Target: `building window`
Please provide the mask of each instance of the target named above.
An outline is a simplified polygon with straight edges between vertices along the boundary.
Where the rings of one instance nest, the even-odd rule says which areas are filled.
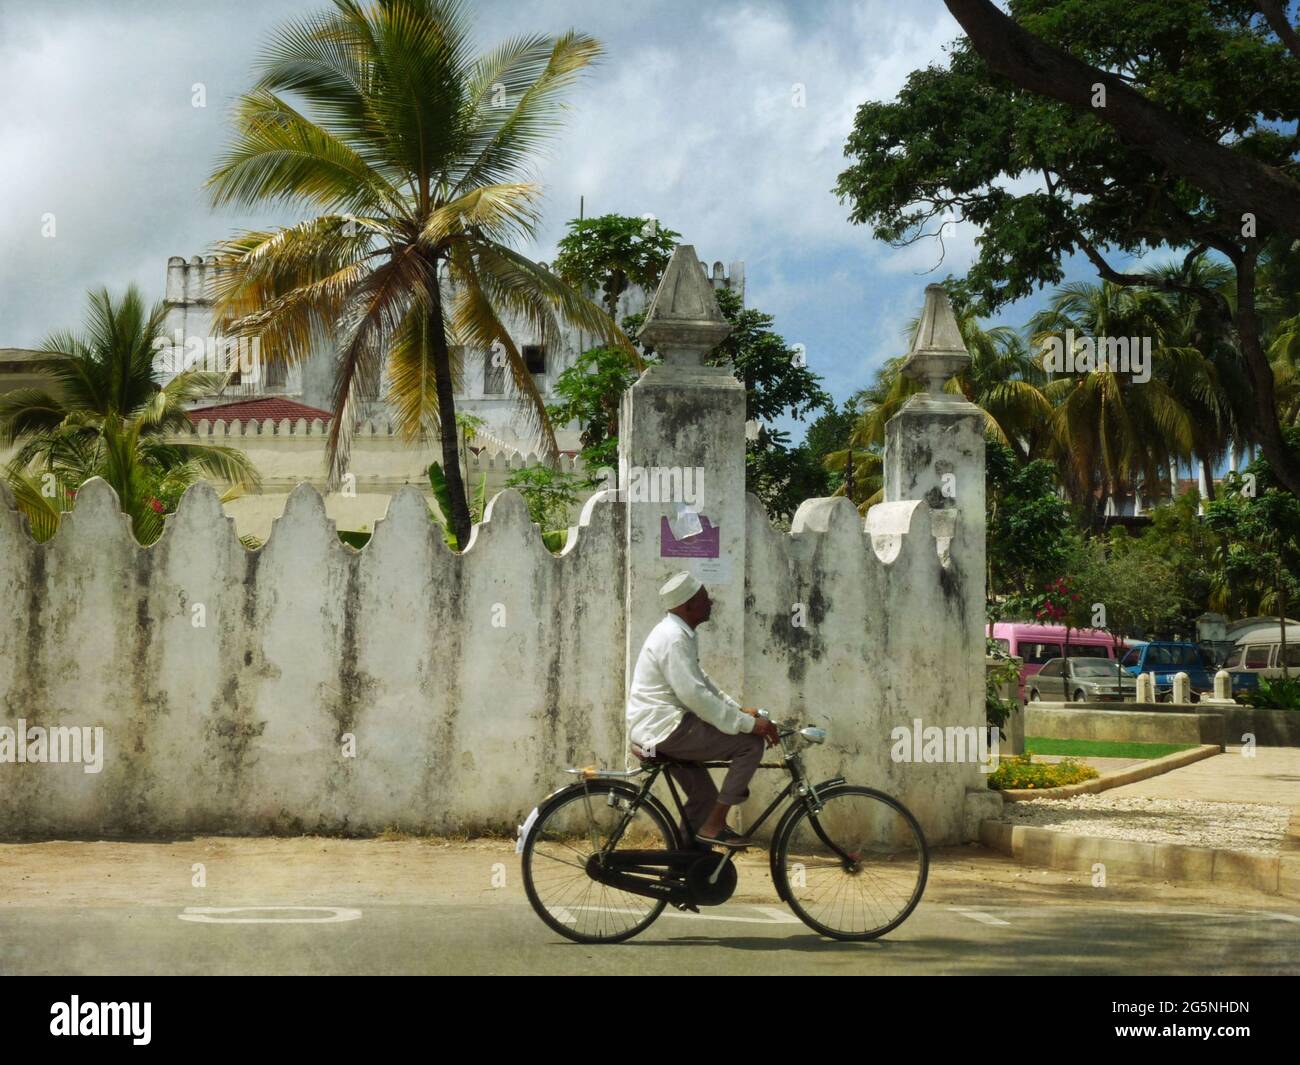
[[[523,345],[522,354],[528,372],[532,374],[545,374],[546,368],[545,349],[543,345]]]

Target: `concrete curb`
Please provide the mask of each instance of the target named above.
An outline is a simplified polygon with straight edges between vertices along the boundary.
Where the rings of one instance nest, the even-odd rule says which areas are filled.
[[[1018,826],[990,819],[980,823],[980,843],[1028,864],[1090,872],[1100,863],[1107,873],[1171,880],[1210,882],[1249,887],[1270,894],[1300,900],[1300,810],[1294,811],[1280,855],[1268,856],[1228,850],[1082,836],[1034,826]]]
[[[1190,750],[1178,752],[1144,762],[1137,766],[1103,775],[1095,779],[1076,784],[1044,789],[1004,789],[1000,791],[1005,801],[1012,802],[1043,798],[1067,798],[1082,794],[1092,794],[1153,777],[1169,771],[1221,753],[1222,747],[1215,744],[1204,744]]]

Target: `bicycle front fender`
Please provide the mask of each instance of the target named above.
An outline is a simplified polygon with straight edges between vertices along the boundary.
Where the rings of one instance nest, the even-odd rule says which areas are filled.
[[[800,809],[799,797],[795,795],[795,800],[787,807],[772,834],[772,843],[769,849],[769,862],[771,878],[777,889],[779,898],[784,902],[788,901],[787,894],[777,873],[776,859],[777,855],[777,845],[788,822]],[[818,792],[831,787],[846,783],[846,779],[842,777],[835,777],[822,782],[813,787]]]

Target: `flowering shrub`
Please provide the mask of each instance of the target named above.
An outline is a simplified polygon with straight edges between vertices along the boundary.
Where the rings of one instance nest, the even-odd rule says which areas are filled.
[[[1057,763],[1034,763],[1030,754],[1026,754],[1000,759],[997,769],[989,775],[989,787],[1000,790],[1007,789],[1043,789],[1079,783],[1096,778],[1100,775],[1097,769],[1068,757]]]

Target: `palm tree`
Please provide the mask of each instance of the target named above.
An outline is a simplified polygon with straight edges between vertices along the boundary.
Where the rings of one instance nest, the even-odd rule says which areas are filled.
[[[1131,374],[1104,368],[1054,379],[1043,388],[1053,406],[1057,456],[1067,491],[1090,519],[1104,497],[1144,487],[1150,493],[1170,486],[1170,463],[1190,461],[1196,440],[1192,419],[1170,383],[1170,378],[1201,378],[1207,391],[1211,386],[1202,355],[1192,350],[1171,347],[1167,341],[1175,323],[1172,309],[1157,292],[1105,282],[1098,284],[1084,282],[1067,285],[1055,291],[1048,308],[1030,318],[1031,344],[1041,345],[1050,337],[1062,337],[1069,328],[1078,337],[1152,337],[1152,377],[1144,383],[1133,382]]]
[[[235,491],[258,486],[257,473],[241,450],[176,440],[192,431],[184,405],[220,387],[226,374],[184,370],[163,385],[155,378],[155,360],[165,343],[163,305],[147,308],[138,290],[131,286],[119,303],[105,290],[90,293],[87,333],[57,332],[43,342],[44,357],[33,363],[33,369],[50,380],[50,387],[19,389],[0,397],[0,447],[17,447],[4,476],[38,539],[53,535],[61,513],[69,509],[77,488],[91,477],[101,476],[113,486],[141,544],[153,542],[161,532],[165,500],[175,499],[188,484],[205,476],[229,481]]]
[[[464,5],[456,0],[333,0],[333,10],[290,24],[278,33],[261,59],[259,80],[237,105],[235,138],[209,180],[214,204],[289,203],[315,215],[289,228],[248,232],[221,245],[216,309],[236,335],[258,335],[271,361],[302,362],[322,337],[336,349],[336,374],[329,446],[330,477],[342,475],[359,398],[376,388],[386,365],[389,401],[408,440],[433,429],[440,438],[452,509],[451,524],[461,546],[468,541],[471,515],[457,458],[454,348],[460,345],[500,353],[518,392],[521,410],[548,456],[558,452],[552,426],[533,380],[504,323],[520,320],[545,342],[555,342],[562,320],[637,354],[607,313],[548,270],[513,250],[509,243],[534,234],[539,187],[525,179],[536,151],[558,127],[560,95],[601,52],[594,38],[571,31],[559,37],[519,36],[480,56],[473,55]],[[300,112],[283,93],[306,102]]]
[[[1206,498],[1214,499],[1213,472],[1234,444],[1252,441],[1255,412],[1245,366],[1234,337],[1225,331],[1224,319],[1184,292],[1165,289],[1162,297],[1173,314],[1164,324],[1164,346],[1171,358],[1166,382],[1191,419],[1194,455],[1206,471]],[[1219,292],[1230,305],[1235,303],[1235,272],[1231,265],[1200,255],[1186,263],[1176,262],[1152,268],[1144,272],[1163,281]]]

